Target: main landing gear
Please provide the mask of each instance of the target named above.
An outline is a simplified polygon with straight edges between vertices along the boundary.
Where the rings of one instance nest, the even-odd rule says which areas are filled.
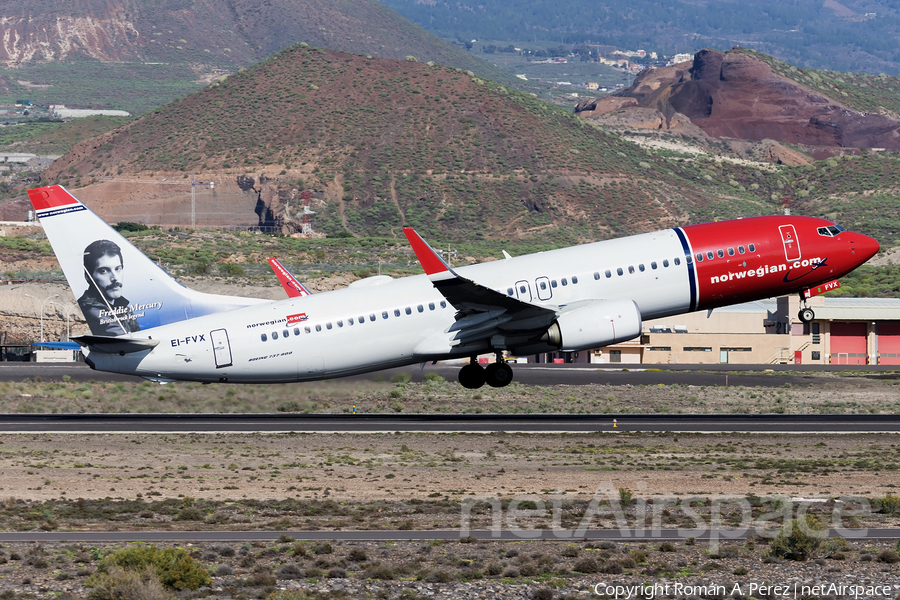
[[[468,389],[476,389],[481,387],[486,383],[492,387],[503,387],[509,384],[513,378],[513,373],[511,367],[502,360],[502,355],[497,354],[497,362],[490,364],[484,369],[477,361],[477,357],[472,357],[471,362],[463,367],[459,372],[458,378],[461,385]]]

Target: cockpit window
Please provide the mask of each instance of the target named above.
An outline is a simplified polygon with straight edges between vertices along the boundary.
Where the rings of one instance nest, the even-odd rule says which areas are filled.
[[[825,227],[821,227],[817,229],[818,234],[827,237],[833,237],[837,235],[841,232],[845,231],[845,228],[835,224],[830,226]]]

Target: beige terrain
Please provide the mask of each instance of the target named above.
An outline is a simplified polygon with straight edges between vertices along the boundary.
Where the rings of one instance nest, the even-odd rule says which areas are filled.
[[[896,490],[897,436],[885,434],[857,435],[767,435],[598,433],[557,435],[519,434],[350,434],[314,434],[4,435],[0,449],[0,495],[30,500],[48,500],[61,497],[85,499],[188,496],[208,500],[297,498],[345,501],[483,497],[543,497],[558,493],[572,499],[589,499],[600,489],[629,488],[639,497],[745,495],[831,498],[850,495],[879,497]]]

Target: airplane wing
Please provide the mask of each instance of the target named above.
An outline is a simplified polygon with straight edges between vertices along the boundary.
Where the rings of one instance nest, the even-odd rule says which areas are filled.
[[[533,333],[541,334],[554,322],[558,315],[555,309],[530,303],[483,286],[458,274],[411,228],[404,228],[404,232],[425,272],[435,287],[457,311],[456,322],[448,331],[457,332],[453,339],[458,343],[464,344],[471,341],[489,339],[498,334],[507,338],[511,336],[519,337]]]
[[[307,296],[312,293],[304,286],[273,256],[267,259],[270,266],[287,294],[290,298]]]

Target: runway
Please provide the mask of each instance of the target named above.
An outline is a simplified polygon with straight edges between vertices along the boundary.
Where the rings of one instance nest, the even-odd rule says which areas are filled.
[[[683,365],[541,364],[512,364],[515,382],[526,385],[671,385],[763,387],[768,388],[822,386],[822,379],[815,375],[819,372],[865,372],[867,377],[892,380],[900,379],[896,366],[879,365],[871,366],[824,365]],[[1,362],[0,367],[0,382],[38,378],[46,382],[63,381],[64,376],[75,382],[103,381],[108,382],[128,381],[141,382],[143,378],[91,370],[85,363],[63,363],[59,364],[12,362]],[[421,368],[417,365],[347,377],[342,380],[389,381],[392,376],[401,373],[408,375],[415,382],[423,381],[427,373],[436,373],[448,380],[456,381],[459,365],[446,364],[430,365]],[[317,380],[298,385],[321,385]]]
[[[526,432],[530,433],[641,432],[770,433],[900,433],[900,415],[869,414],[799,415],[668,414],[664,415],[603,414],[461,415],[409,414],[405,415],[365,414],[279,414],[62,414],[56,415],[0,414],[0,433],[245,433],[252,432],[275,433],[354,433],[359,434],[407,432],[454,433]]]
[[[677,529],[593,529],[580,531],[572,530],[535,529],[531,530],[474,530],[462,532],[458,530],[423,530],[291,531],[169,531],[59,532],[0,532],[0,543],[26,542],[59,543],[119,543],[139,541],[146,542],[177,542],[188,543],[211,542],[272,542],[284,535],[302,541],[364,541],[387,542],[418,541],[457,541],[470,535],[478,540],[499,541],[523,541],[527,540],[558,541],[605,540],[616,541],[649,541],[694,539],[698,541],[717,541],[741,540],[758,533],[755,529],[717,529],[713,530]],[[854,529],[828,532],[830,537],[840,535],[849,539],[900,539],[900,529]]]

